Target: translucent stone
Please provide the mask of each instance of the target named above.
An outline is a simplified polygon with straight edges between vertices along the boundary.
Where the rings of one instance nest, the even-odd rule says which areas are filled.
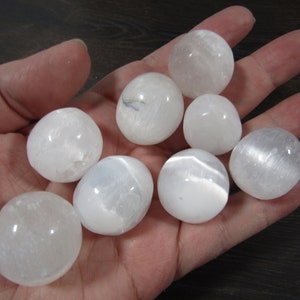
[[[27,154],[30,163],[35,170],[48,180],[56,182],[71,182],[80,179],[89,168],[99,160],[102,152],[103,142],[100,130],[91,117],[79,109],[70,107],[56,110],[51,112],[42,118],[33,128],[28,138],[27,147]]]
[[[183,97],[180,91],[173,81],[165,75],[158,73],[145,73],[135,78],[126,86],[121,95],[117,106],[116,117],[117,123],[124,136],[131,142],[142,145],[150,145],[160,143],[169,137],[178,127],[182,120],[184,109]]]
[[[198,97],[190,104],[185,112],[183,126],[185,139],[190,146],[194,148],[200,148],[209,152],[215,155],[223,154],[233,149],[240,139],[242,132],[242,125],[237,111],[232,103],[223,96],[211,94],[206,94]]]
[[[185,34],[175,45],[170,55],[168,68],[171,77],[186,97],[194,98],[203,94],[218,94],[225,88],[231,79],[234,68],[234,60],[231,48],[223,38],[214,32],[206,30],[197,30]]]
[[[76,213],[71,204],[62,198],[49,192],[36,191],[22,194],[14,198],[4,205],[0,213],[0,270],[2,275],[14,283],[26,286],[36,286],[48,284],[63,276],[71,267],[79,254],[82,242],[82,231],[80,221]]]
[[[229,166],[232,177],[239,188],[254,197],[263,200],[273,199],[281,196],[285,194],[293,188],[298,182],[300,178],[300,144],[297,138],[290,133],[280,128],[264,128],[253,131],[242,139],[233,150],[230,159]]]
[[[86,173],[76,187],[73,198],[73,204],[81,219],[82,224],[89,230],[96,233],[106,235],[118,235],[127,232],[139,223],[145,215],[150,205],[153,192],[153,183],[151,174],[145,165],[137,159],[127,156],[110,156],[101,160]]]
[[[179,220],[189,223],[203,223],[213,218],[223,209],[227,202],[229,189],[229,179],[224,165],[212,154],[201,149],[188,149],[177,153],[168,159],[162,168],[158,178],[158,194],[162,205],[166,211]]]

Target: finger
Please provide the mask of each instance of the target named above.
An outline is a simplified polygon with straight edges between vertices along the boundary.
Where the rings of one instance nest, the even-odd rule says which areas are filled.
[[[279,127],[284,129],[290,132],[299,138],[300,138],[300,92],[290,97],[268,110],[264,113],[250,120],[243,125],[243,135],[245,135],[251,131],[261,128],[266,127]]]
[[[235,65],[235,69],[233,77],[228,87],[222,94],[232,101],[238,111],[241,118],[242,118],[251,111],[259,104],[276,88],[298,74],[300,70],[300,57],[299,53],[300,41],[300,29],[282,36],[258,50],[251,55],[238,61]],[[257,118],[254,119],[243,126],[243,133],[244,135],[257,128],[266,127],[281,127],[299,136],[300,109],[299,104],[299,95],[296,95],[280,105]],[[176,141],[170,141],[169,145],[176,151],[188,146],[180,141],[184,141],[182,131],[179,131]],[[228,157],[228,153],[221,159],[225,162]]]
[[[146,57],[141,61],[131,63],[117,70],[110,74],[93,87],[92,91],[96,92],[106,98],[117,101],[121,92],[129,81],[138,75],[147,72],[153,71],[168,74],[167,68],[168,58],[173,46],[177,39],[175,39]],[[230,7],[219,12],[205,20],[193,29],[208,29],[214,31],[224,37],[231,46],[233,46],[248,34],[252,28],[254,23],[254,18],[250,11],[243,7],[236,6]]]
[[[90,69],[90,59],[86,47],[78,40],[71,40],[43,51],[24,59],[4,64],[0,68],[0,133],[17,130],[27,125],[33,119],[39,118],[48,112],[67,103],[78,92],[85,82],[88,76]]]
[[[218,34],[224,38],[231,47],[233,47],[245,37],[249,33],[252,28],[254,24],[255,20],[252,14],[249,10],[244,7],[238,6],[232,6],[221,11],[211,16],[193,28],[191,31],[201,29],[205,29],[210,30]],[[172,49],[174,45],[180,38],[179,36],[166,45],[144,58],[147,64],[159,72],[166,73],[167,67],[168,58]]]
[[[280,37],[261,48],[248,57],[242,59],[235,64],[235,70],[231,82],[222,94],[224,95],[233,102],[242,118],[251,111],[276,88],[298,74],[300,71],[300,57],[299,53],[300,41],[300,30],[289,33]]]

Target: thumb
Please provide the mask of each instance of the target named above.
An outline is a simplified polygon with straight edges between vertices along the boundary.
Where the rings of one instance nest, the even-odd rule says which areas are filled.
[[[0,133],[3,133],[17,130],[27,125],[33,120],[41,117],[52,110],[62,106],[72,99],[85,83],[89,75],[91,62],[86,46],[82,41],[77,39],[68,41],[45,50],[24,59],[7,63],[0,66]]]

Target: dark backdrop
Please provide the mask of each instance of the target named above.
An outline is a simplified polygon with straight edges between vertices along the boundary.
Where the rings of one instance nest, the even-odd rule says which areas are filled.
[[[114,69],[129,62],[141,58],[165,43],[177,35],[186,31],[208,16],[227,6],[239,4],[250,8],[256,17],[255,27],[242,43],[234,48],[235,59],[243,57],[275,38],[289,31],[300,28],[300,0],[271,1],[187,0],[180,1],[164,0],[129,0],[125,1],[111,0],[54,0],[50,1],[34,0],[0,0],[0,63],[23,57],[62,41],[73,38],[81,38],[87,43],[93,64],[91,73],[85,89]],[[173,284],[157,298],[160,299],[279,299],[300,299],[300,208],[294,213],[255,236],[244,242],[213,261],[191,273]],[[295,92],[299,92],[300,80],[298,76],[271,94],[265,103],[256,110],[255,114],[260,112]]]

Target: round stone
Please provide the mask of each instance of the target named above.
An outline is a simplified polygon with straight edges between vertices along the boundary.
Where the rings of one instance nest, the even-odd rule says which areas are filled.
[[[158,178],[158,192],[161,203],[167,212],[176,218],[187,223],[202,223],[208,221],[213,218],[223,209],[227,202],[229,190],[229,180],[226,169],[219,159],[210,153],[201,149],[188,149],[179,152],[168,159],[162,168]]]
[[[195,30],[184,35],[175,45],[169,57],[169,64],[168,66],[170,75],[185,96],[192,98],[195,98],[203,94],[219,94],[228,84],[232,76],[234,68],[234,60],[231,48],[223,38],[214,32],[206,30]]]
[[[213,94],[206,94],[198,97],[190,104],[185,112],[183,126],[185,139],[190,146],[194,148],[200,148],[209,152],[215,155],[223,154],[233,149],[240,139],[242,132],[242,125],[237,111],[234,106],[229,100],[222,96]]]
[[[38,173],[50,181],[59,182],[71,182],[80,179],[89,168],[99,160],[102,152],[103,142],[100,130],[91,117],[79,109],[70,107],[56,110],[51,112],[42,118],[33,128],[28,138],[27,145],[27,153],[30,164]]]
[[[300,144],[297,138],[289,132],[279,128],[264,128],[253,131],[242,139],[233,150],[230,158],[229,167],[232,178],[240,189],[252,196],[259,199],[264,200],[274,199],[283,195],[290,191],[298,182],[300,178]]]
[[[82,242],[82,231],[80,221],[74,209],[71,204],[62,198],[49,192],[37,191],[22,194],[12,199],[6,203],[0,212],[0,270],[2,275],[14,283],[26,286],[36,286],[48,284],[63,276],[71,267],[79,254]]]
[[[153,181],[149,170],[143,163],[133,157],[116,155],[107,157],[101,160],[87,172],[79,182],[74,192],[73,203],[76,210],[81,219],[82,224],[89,230],[95,233],[106,235],[119,235],[128,231],[138,224],[146,214],[151,202],[153,191]]]
[[[116,120],[119,127],[124,136],[130,141],[136,144],[145,145],[151,145],[159,143],[168,138],[178,127],[182,120],[184,109],[183,97],[180,91],[173,81],[163,74],[150,72],[140,75],[131,81],[125,88],[122,93],[118,102],[116,113]]]

